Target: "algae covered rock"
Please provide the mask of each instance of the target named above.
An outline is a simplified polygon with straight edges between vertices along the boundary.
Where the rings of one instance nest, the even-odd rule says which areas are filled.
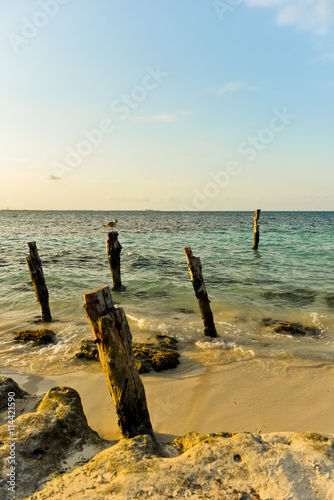
[[[319,337],[323,336],[323,332],[317,327],[313,327],[305,326],[299,323],[294,323],[271,319],[273,318],[263,318],[260,323],[263,327],[271,327],[276,332],[282,334],[286,334],[296,336],[304,336]]]
[[[135,344],[133,347],[133,351],[135,358],[137,367],[140,373],[150,372],[152,369],[157,372],[160,372],[167,369],[174,368],[179,364],[179,360],[180,354],[172,350],[166,349],[156,349],[149,346],[149,347],[144,344]]]
[[[310,336],[317,337],[321,336],[321,332],[318,328],[314,327],[306,327],[298,323],[282,323],[274,328],[275,331],[279,333],[285,333],[297,336]]]
[[[178,340],[173,337],[166,335],[160,334],[156,334],[155,337],[158,340],[160,347],[164,347],[162,348],[177,350],[177,348]]]
[[[16,333],[14,339],[15,342],[27,342],[32,341],[34,346],[52,343],[56,343],[56,337],[55,333],[51,330],[45,329],[38,330],[22,330]]]
[[[75,354],[78,358],[92,359],[99,360],[99,355],[97,345],[92,340],[88,340],[82,339],[80,345],[79,351]]]
[[[174,338],[166,335],[158,334],[155,337],[157,342],[149,343],[133,343],[133,352],[137,368],[140,373],[147,373],[153,370],[154,371],[159,372],[176,367],[179,363],[179,359],[180,355],[177,351],[177,345],[178,341]],[[93,340],[81,340],[80,349],[76,354],[77,357],[92,360],[99,360],[99,355],[97,347]]]
[[[177,339],[163,334],[158,334],[154,336],[158,343],[137,343],[133,344],[133,351],[137,367],[140,373],[146,373],[152,370],[159,372],[176,367],[179,363],[179,359],[180,355],[177,351]]]
[[[307,289],[298,289],[279,291],[267,291],[262,294],[265,299],[269,301],[275,302],[279,304],[287,304],[292,305],[298,307],[302,307],[313,303],[317,294],[313,290]]]
[[[327,293],[325,299],[328,307],[333,308],[334,308],[334,294],[332,293]]]

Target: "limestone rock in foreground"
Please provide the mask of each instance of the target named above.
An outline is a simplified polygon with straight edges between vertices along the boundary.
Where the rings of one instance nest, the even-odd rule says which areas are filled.
[[[79,394],[73,389],[66,387],[57,387],[50,390],[43,398],[31,398],[35,407],[33,412],[29,404],[29,397],[25,399],[29,413],[18,416],[15,420],[15,460],[16,490],[14,494],[8,490],[7,484],[9,469],[8,461],[10,450],[8,446],[14,440],[9,435],[7,424],[0,426],[0,496],[2,500],[24,498],[42,487],[44,481],[66,471],[72,470],[74,466],[88,461],[97,453],[111,444],[101,439],[88,425],[83,410]],[[0,416],[6,416],[6,412]]]
[[[14,393],[16,399],[22,399],[26,398],[30,396],[27,392],[20,388],[16,382],[12,378],[0,377],[0,413],[1,413],[8,409],[8,397],[9,393]]]
[[[140,436],[129,440],[123,439],[110,448],[101,452],[88,463],[68,474],[59,477],[48,483],[42,491],[32,495],[29,500],[65,499],[100,500],[107,498],[124,499],[157,499],[161,500],[173,498],[242,500],[270,500],[279,499],[302,500],[334,500],[334,437],[312,433],[282,433],[259,435],[241,432],[235,434],[223,433],[204,435],[193,433],[175,440],[169,445],[157,444],[148,436]]]

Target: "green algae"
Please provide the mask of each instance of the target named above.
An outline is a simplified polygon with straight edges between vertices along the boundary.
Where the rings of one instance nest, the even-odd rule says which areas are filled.
[[[32,341],[34,346],[42,345],[56,342],[56,338],[55,334],[52,330],[44,329],[39,330],[21,330],[16,333],[14,339],[15,342],[27,342]]]
[[[147,373],[153,370],[154,371],[159,372],[176,367],[179,363],[179,359],[180,355],[177,351],[177,340],[166,335],[157,334],[155,337],[159,344],[147,343],[133,343],[133,352],[137,368],[140,373]],[[99,360],[99,355],[97,345],[91,340],[82,339],[79,350],[75,355],[80,358],[84,358],[90,360]]]

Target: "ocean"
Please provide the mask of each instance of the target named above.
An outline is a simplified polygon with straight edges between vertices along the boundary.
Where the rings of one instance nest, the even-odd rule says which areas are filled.
[[[253,212],[237,212],[83,211],[21,211],[1,210],[0,214],[1,240],[0,269],[0,334],[1,338],[0,369],[1,374],[21,373],[43,375],[63,374],[82,369],[89,361],[74,357],[81,339],[93,339],[83,306],[83,294],[94,288],[112,284],[105,244],[108,230],[103,224],[117,218],[121,252],[122,281],[127,290],[112,293],[114,302],[125,310],[134,341],[146,341],[158,333],[170,335],[179,340],[181,364],[177,370],[188,372],[205,366],[239,362],[250,358],[282,360],[286,363],[333,363],[334,357],[334,212],[262,212],[260,220],[260,242],[258,251],[253,251]],[[43,327],[25,259],[29,241],[36,241],[49,291],[51,311],[54,321],[46,326],[56,333],[57,343],[41,347],[14,343],[13,336],[18,330]],[[191,246],[194,255],[201,258],[204,277],[219,337],[213,340],[203,335],[203,326],[191,282],[184,252],[184,246]],[[276,332],[273,327],[263,325],[263,317],[318,328],[319,335],[295,336]]]

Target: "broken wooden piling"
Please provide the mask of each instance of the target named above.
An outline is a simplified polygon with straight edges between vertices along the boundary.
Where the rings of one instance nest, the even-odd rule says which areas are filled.
[[[147,406],[145,391],[136,366],[132,348],[132,337],[124,310],[114,306],[111,294],[110,287],[106,286],[87,292],[84,296],[86,315],[94,333],[101,363],[104,371],[108,387],[114,401],[118,418],[118,424],[123,436],[129,438],[142,434],[154,435]]]
[[[121,282],[120,254],[122,249],[122,247],[118,240],[118,232],[114,231],[108,233],[108,240],[106,240],[106,244],[107,252],[111,273],[113,284],[113,290],[119,290],[124,289]]]
[[[30,255],[26,257],[26,259],[32,282],[35,292],[37,300],[40,305],[41,310],[42,314],[42,320],[46,322],[51,322],[52,320],[49,303],[49,295],[45,280],[41,261],[37,249],[36,242],[28,242],[28,244]]]
[[[189,272],[197,300],[198,300],[199,307],[204,324],[204,335],[212,337],[217,337],[217,333],[211,308],[210,303],[202,274],[202,268],[200,258],[193,256],[192,251],[190,247],[186,247],[184,248],[187,260]]]
[[[256,250],[258,249],[259,241],[259,221],[261,210],[262,209],[257,209],[254,213],[254,236],[253,249]]]

